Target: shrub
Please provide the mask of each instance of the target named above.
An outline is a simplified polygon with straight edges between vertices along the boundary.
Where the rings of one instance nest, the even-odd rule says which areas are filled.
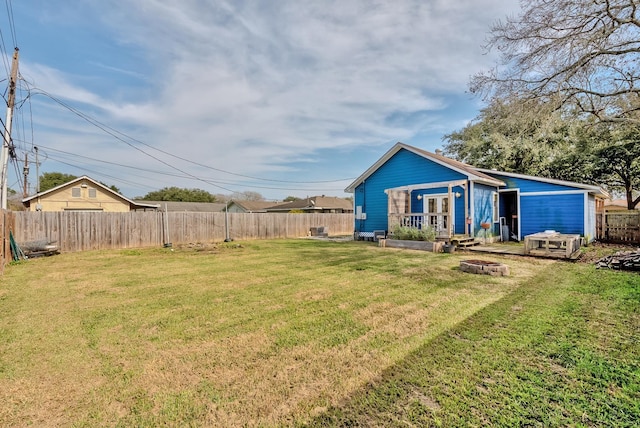
[[[393,238],[401,240],[429,241],[434,241],[436,236],[436,231],[432,227],[428,226],[421,229],[413,228],[405,226],[398,225],[393,228]]]

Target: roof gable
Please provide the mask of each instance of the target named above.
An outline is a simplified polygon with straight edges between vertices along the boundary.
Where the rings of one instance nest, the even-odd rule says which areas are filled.
[[[131,206],[148,206],[149,208],[156,207],[151,205],[137,203],[129,199],[108,187],[85,175],[84,175],[63,184],[23,199],[21,200],[25,204],[30,204],[31,200],[48,196],[61,190],[83,182],[88,182],[106,193],[110,194]]]
[[[487,184],[499,186],[504,185],[502,181],[483,173],[470,165],[451,159],[447,157],[426,151],[400,142],[398,142],[375,163],[345,189],[345,192],[353,193],[356,187],[362,183],[390,159],[401,150],[406,150],[440,165],[457,172],[465,176],[470,180],[482,182]]]

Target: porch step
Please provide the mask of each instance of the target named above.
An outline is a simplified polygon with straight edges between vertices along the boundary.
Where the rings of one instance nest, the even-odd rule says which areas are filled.
[[[465,247],[479,245],[480,243],[481,242],[475,240],[475,238],[471,237],[466,237],[463,236],[459,237],[455,237],[451,238],[450,242],[455,245],[459,247]]]

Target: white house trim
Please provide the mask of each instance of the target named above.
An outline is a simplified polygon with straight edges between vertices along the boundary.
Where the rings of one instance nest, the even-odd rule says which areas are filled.
[[[346,193],[353,193],[356,187],[363,182],[397,153],[402,149],[406,150],[463,175],[470,180],[475,180],[489,185],[498,186],[503,186],[504,182],[496,178],[491,177],[472,167],[466,165],[467,169],[461,167],[457,167],[454,160],[445,161],[440,159],[435,154],[398,142],[389,150],[374,164],[349,185],[345,190]],[[465,164],[457,163],[461,165]]]
[[[591,223],[589,220],[589,203],[588,205],[589,198],[589,194],[585,192],[584,197],[583,222],[584,226],[583,235],[586,239],[587,235],[591,234]]]
[[[391,191],[405,191],[412,192],[416,190],[423,190],[439,188],[448,188],[450,184],[452,187],[459,186],[463,186],[468,181],[464,180],[458,180],[456,181],[445,181],[434,183],[428,183],[409,185],[386,189],[383,191],[387,194]]]
[[[531,192],[520,192],[521,197],[522,196],[541,196],[558,195],[581,194],[587,194],[590,192],[586,190],[566,190],[564,191],[553,191]]]
[[[597,186],[580,183],[565,181],[521,174],[480,168],[474,168],[479,172],[504,176],[509,177],[525,179],[540,182],[571,187],[576,187],[582,189],[588,190],[602,196],[606,197],[610,196],[601,187]]]

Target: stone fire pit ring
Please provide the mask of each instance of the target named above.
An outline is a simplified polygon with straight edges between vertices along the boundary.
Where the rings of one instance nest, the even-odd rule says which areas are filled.
[[[483,260],[461,260],[460,263],[460,271],[476,274],[485,274],[495,276],[508,276],[510,272],[509,271],[509,267],[506,265],[501,263]]]

